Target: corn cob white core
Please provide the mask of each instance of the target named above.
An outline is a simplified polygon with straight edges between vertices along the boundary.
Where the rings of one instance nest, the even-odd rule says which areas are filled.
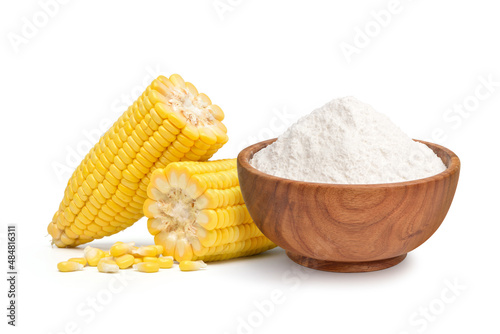
[[[163,194],[163,198],[156,202],[156,208],[152,210],[157,212],[157,228],[163,230],[172,245],[177,245],[178,255],[182,257],[184,252],[183,245],[192,244],[199,245],[197,234],[199,230],[203,228],[196,223],[196,218],[199,212],[198,205],[196,199],[190,196],[181,188],[171,188]]]
[[[195,235],[197,230],[195,224],[197,215],[199,211],[196,204],[196,200],[184,192],[183,189],[177,188],[171,188],[165,195],[168,199],[168,201],[163,199],[157,202],[159,217],[165,225],[166,231],[184,232],[186,236]]]
[[[173,110],[182,113],[191,124],[195,125],[208,126],[214,123],[215,119],[208,108],[210,104],[194,95],[190,90],[176,87],[171,90],[171,94],[169,102]]]

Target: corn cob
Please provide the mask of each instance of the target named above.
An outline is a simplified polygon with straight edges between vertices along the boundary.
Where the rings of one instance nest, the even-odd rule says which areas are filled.
[[[164,169],[158,169],[153,173],[147,190],[148,198],[144,204],[144,213],[148,218],[148,230],[154,236],[155,244],[163,246],[163,256],[174,256],[176,261],[193,260],[215,261],[256,254],[275,247],[273,243],[264,236],[253,222],[247,210],[242,197],[237,176],[236,159],[230,159],[207,162],[196,162],[188,161],[171,163]]]
[[[217,105],[213,105],[206,95],[198,92],[192,84],[184,81],[180,76],[174,74],[168,79],[162,76],[158,77],[103,136],[87,155],[75,171],[69,181],[63,199],[48,228],[53,244],[59,247],[71,247],[116,233],[130,226],[143,216],[143,203],[147,196],[146,192],[151,174],[155,169],[162,168],[172,162],[184,160],[202,161],[207,160],[227,141],[226,128],[221,122],[225,115]]]

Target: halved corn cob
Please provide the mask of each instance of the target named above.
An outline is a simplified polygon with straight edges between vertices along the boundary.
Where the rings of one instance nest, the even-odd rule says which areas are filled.
[[[262,234],[252,220],[247,210],[242,197],[239,185],[236,166],[236,159],[228,159],[208,162],[178,162],[169,164],[164,170],[158,169],[153,173],[147,190],[148,198],[144,204],[144,212],[148,218],[148,228],[150,233],[155,236],[155,244],[163,246],[163,256],[174,256],[176,261],[193,260],[215,261],[256,254],[272,248],[276,246]]]
[[[142,210],[147,188],[152,171],[164,167],[172,162],[184,160],[207,160],[228,140],[225,127],[221,122],[225,115],[217,105],[213,105],[206,95],[198,92],[192,84],[183,80],[179,75],[174,74],[169,79],[159,76],[100,139],[87,155],[75,171],[68,183],[63,200],[48,227],[48,232],[53,238],[52,242],[59,247],[71,247],[116,233],[130,226],[144,215]]]

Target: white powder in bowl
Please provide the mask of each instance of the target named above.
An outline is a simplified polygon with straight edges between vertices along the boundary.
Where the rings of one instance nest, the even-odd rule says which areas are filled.
[[[274,143],[256,153],[249,163],[262,172],[280,177],[300,181],[343,184],[368,184],[401,182],[429,177],[444,171],[446,167],[438,156],[425,145],[414,141],[384,115],[375,111],[371,106],[351,97],[344,97],[330,102],[300,119],[283,133]]]

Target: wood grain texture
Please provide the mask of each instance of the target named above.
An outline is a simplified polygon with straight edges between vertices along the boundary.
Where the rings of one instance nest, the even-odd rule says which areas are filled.
[[[247,207],[253,219],[263,234],[276,244],[285,249],[292,260],[308,267],[322,270],[348,272],[369,271],[383,269],[388,266],[374,264],[370,267],[369,262],[396,258],[400,261],[385,262],[396,264],[404,259],[404,255],[422,244],[435,232],[445,218],[453,199],[458,182],[460,169],[460,160],[453,152],[441,146],[421,141],[433,150],[442,160],[447,167],[444,172],[428,178],[412,181],[396,183],[369,185],[349,185],[312,183],[290,180],[272,176],[261,172],[252,167],[249,162],[254,153],[272,143],[276,139],[271,139],[251,146],[240,152],[237,158],[240,187]]]

